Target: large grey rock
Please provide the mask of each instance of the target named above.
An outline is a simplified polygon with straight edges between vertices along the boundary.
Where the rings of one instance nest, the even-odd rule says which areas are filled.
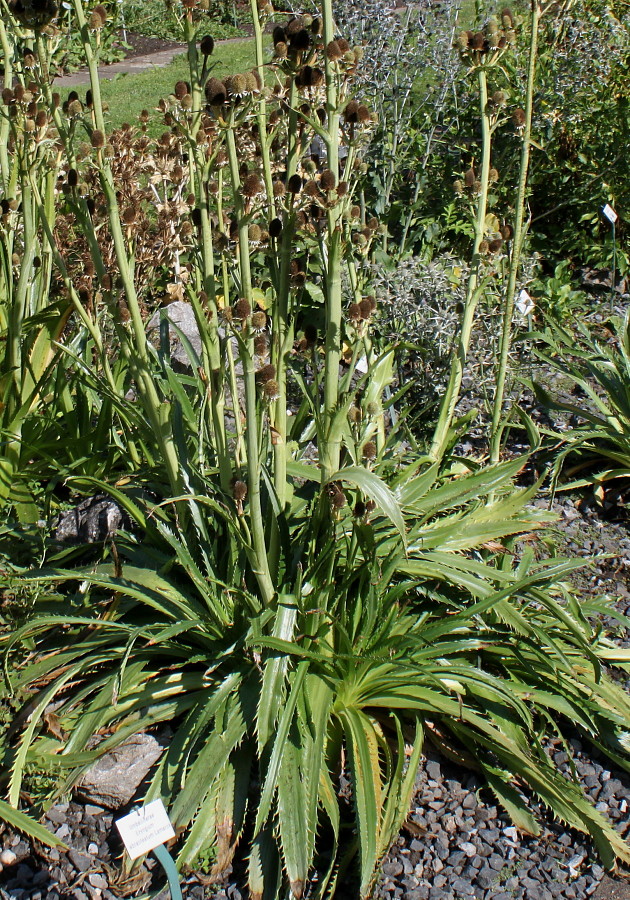
[[[54,526],[55,540],[65,543],[100,543],[112,536],[121,528],[126,528],[130,526],[129,518],[122,508],[110,497],[104,494],[97,494],[82,501],[72,509],[64,512],[59,516]]]
[[[162,754],[164,747],[153,735],[139,734],[130,738],[118,747],[105,754],[89,769],[75,789],[78,796],[87,801],[111,809],[117,809],[132,801],[138,787]]]
[[[160,330],[165,319],[168,325],[170,352],[171,360],[177,362],[181,367],[190,369],[194,362],[190,357],[180,338],[177,329],[187,338],[197,357],[201,357],[201,340],[192,305],[184,301],[175,301],[155,312],[148,322],[147,333],[154,346],[160,346]]]
[[[147,327],[147,336],[151,343],[158,349],[162,346],[164,334],[162,328],[168,327],[168,342],[171,365],[175,371],[186,374],[197,368],[202,352],[202,342],[192,305],[185,301],[176,301],[156,311],[149,320]],[[244,402],[243,368],[239,356],[238,342],[235,337],[231,337],[230,342],[232,354],[235,362],[235,371],[237,379],[238,404],[242,406]],[[227,405],[229,431],[233,429],[233,420],[231,416],[231,409],[229,401]],[[219,325],[218,334],[222,342],[226,340],[226,329]],[[192,356],[182,341],[181,336],[186,338],[194,352]]]

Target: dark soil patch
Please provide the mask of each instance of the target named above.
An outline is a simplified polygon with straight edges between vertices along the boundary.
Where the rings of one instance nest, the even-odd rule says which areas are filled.
[[[176,47],[180,45],[175,42],[143,35],[127,31],[125,43],[130,47],[125,53],[125,59],[134,59],[139,57],[156,53]],[[121,41],[123,40],[121,32]]]

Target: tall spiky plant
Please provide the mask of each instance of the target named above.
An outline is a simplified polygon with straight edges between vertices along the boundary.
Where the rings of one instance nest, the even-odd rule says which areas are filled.
[[[189,1],[180,10],[191,72],[160,105],[170,129],[150,151],[143,139],[147,168],[161,180],[160,206],[179,209],[174,231],[167,292],[192,308],[199,344],[179,331],[191,365],[184,375],[175,370],[167,339],[154,349],[146,333],[153,283],[143,284],[136,264],[142,208],[122,209],[116,150],[130,145],[108,133],[97,80],[98,21],[72,0],[92,78],[90,105],[74,101],[59,113],[59,138],[71,170],[77,132],[90,138],[85,170],[94,198],[65,183],[68,208],[85,229],[98,289],[90,306],[77,300],[79,334],[89,333],[96,347],[91,365],[64,350],[96,392],[116,406],[124,426],[114,436],[125,445],[130,434],[138,456],[119,483],[67,479],[71,487],[106,490],[126,511],[135,528],[109,538],[99,559],[83,565],[48,547],[47,567],[22,575],[39,595],[34,620],[4,639],[14,689],[32,694],[22,733],[1,746],[12,804],[17,807],[27,764],[55,766],[68,790],[91,760],[138,731],[169,721],[174,734],[143,799],[162,797],[179,836],[178,865],[215,853],[214,877],[221,878],[238,854],[247,865],[247,887],[254,900],[332,896],[346,860],[359,856],[352,892],[369,897],[379,864],[407,812],[426,731],[435,728],[473,749],[496,793],[524,829],[537,829],[510,783],[514,776],[529,784],[558,815],[593,835],[607,864],[630,855],[616,832],[554,768],[535,735],[559,711],[621,758],[630,721],[627,699],[601,672],[601,663],[624,663],[624,654],[561,598],[570,564],[525,556],[510,568],[515,537],[543,526],[547,516],[529,507],[535,491],[513,487],[523,459],[446,479],[426,458],[407,454],[402,437],[386,425],[382,401],[392,375],[393,347],[376,348],[372,327],[378,308],[365,262],[379,228],[353,203],[358,150],[374,122],[369,108],[350,94],[361,54],[337,32],[328,0],[320,17],[296,16],[274,30],[274,63],[265,65],[261,35],[271,8],[265,0],[254,2],[256,68],[219,80],[212,72],[212,42],[197,43],[195,28],[204,8]],[[62,285],[74,297],[74,281],[43,213],[42,223]],[[40,727],[52,701],[60,724],[55,736]],[[163,331],[172,330],[168,308],[160,312]],[[98,231],[88,224],[105,207]]]

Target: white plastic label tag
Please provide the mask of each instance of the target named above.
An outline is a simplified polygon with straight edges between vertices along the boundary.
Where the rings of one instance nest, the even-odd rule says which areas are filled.
[[[356,366],[356,370],[361,373],[364,374],[368,372],[368,362],[366,356],[363,356],[357,360]]]
[[[617,213],[614,210],[608,203],[602,209],[602,213],[613,225],[617,221],[618,217]]]
[[[123,817],[115,822],[117,828],[131,859],[135,859],[176,836],[161,798],[157,799]]]
[[[519,293],[516,305],[520,313],[525,316],[529,315],[533,310],[535,305],[531,297],[525,289],[522,289]]]

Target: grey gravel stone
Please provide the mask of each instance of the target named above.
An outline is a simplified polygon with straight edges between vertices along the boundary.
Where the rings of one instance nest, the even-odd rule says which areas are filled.
[[[72,847],[68,853],[68,857],[75,868],[80,872],[85,872],[93,866],[94,860],[92,856],[82,853]]]

